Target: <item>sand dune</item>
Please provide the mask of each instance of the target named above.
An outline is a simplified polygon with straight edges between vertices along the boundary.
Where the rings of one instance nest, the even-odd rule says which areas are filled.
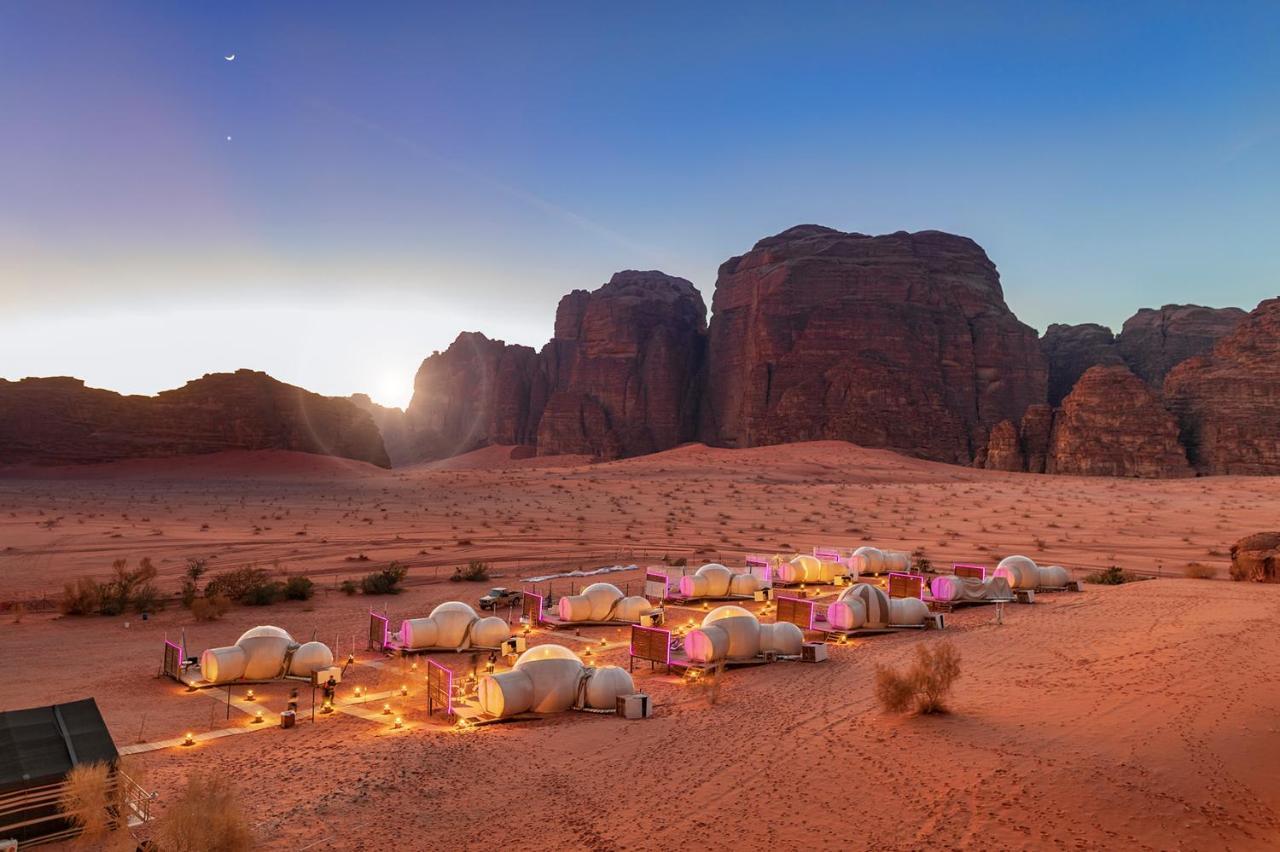
[[[278,623],[294,633],[362,651],[368,606],[387,607],[393,620],[548,569],[681,557],[734,559],[744,552],[872,542],[924,553],[935,562],[994,560],[1015,551],[1082,571],[1115,563],[1162,580],[1041,597],[1034,606],[1011,608],[1001,626],[987,607],[952,613],[946,634],[878,637],[835,649],[823,666],[785,663],[728,674],[713,707],[704,691],[662,674],[636,674],[658,711],[644,723],[579,715],[461,733],[426,720],[416,672],[360,654],[350,684],[411,693],[393,701],[408,730],[344,716],[138,756],[164,803],[191,766],[224,765],[251,791],[247,805],[267,849],[453,848],[498,842],[536,849],[796,848],[1274,848],[1280,841],[1280,791],[1271,769],[1280,757],[1280,677],[1274,673],[1280,589],[1181,578],[1189,562],[1225,568],[1228,544],[1280,516],[1280,494],[1268,478],[1220,478],[1158,482],[1002,474],[938,465],[834,442],[729,451],[689,445],[659,455],[605,464],[521,464],[496,452],[461,468],[368,472],[245,462],[233,478],[193,469],[0,480],[0,601],[26,601],[29,612],[0,621],[4,687],[0,710],[94,695],[121,745],[248,723],[213,697],[156,678],[162,638],[186,631],[189,649],[225,643],[256,623]],[[177,607],[150,618],[63,618],[36,608],[68,578],[106,575],[113,557],[154,559],[166,589],[175,589],[186,557],[208,558],[214,570],[249,563],[313,575],[323,588],[313,601],[234,610],[220,622],[197,623]],[[872,703],[873,668],[907,661],[916,641],[953,640],[964,659],[952,715],[936,718],[886,717]],[[335,584],[395,558],[413,565],[407,592],[392,598],[346,597]],[[447,583],[452,568],[475,557],[494,564],[493,583]],[[260,689],[267,707],[281,709],[286,688]],[[622,639],[620,629],[591,628],[584,639]],[[616,574],[612,583],[639,583],[638,575]],[[461,674],[472,660],[445,657]]]

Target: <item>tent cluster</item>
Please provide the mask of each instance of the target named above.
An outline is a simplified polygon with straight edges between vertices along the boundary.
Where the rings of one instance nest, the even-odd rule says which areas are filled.
[[[561,597],[558,602],[558,615],[562,622],[606,622],[639,623],[642,615],[652,611],[653,605],[644,596],[625,596],[621,590],[609,583],[596,583],[584,588],[580,594]]]
[[[801,628],[789,623],[761,623],[754,614],[739,606],[726,605],[715,608],[705,616],[700,627],[691,630],[684,636],[684,650],[689,659],[694,663],[737,662],[749,661],[763,655],[794,656],[801,654],[804,638]]]
[[[512,670],[483,677],[477,686],[481,713],[498,718],[505,718],[525,713],[555,713],[574,709],[611,710],[616,707],[617,698],[635,692],[631,675],[618,666],[587,667],[572,650],[557,644],[543,644],[527,650],[518,658]]]
[[[333,666],[333,654],[327,645],[313,641],[299,644],[282,628],[271,626],[257,626],[243,633],[234,645],[207,649],[200,656],[201,677],[210,684],[223,684],[242,680],[263,681],[278,679],[288,676],[311,677],[313,673]]]
[[[994,571],[994,577],[1005,579],[1013,590],[1059,589],[1068,585],[1070,578],[1066,569],[1060,566],[1039,566],[1030,558],[1019,555],[1014,555],[1003,558]]]
[[[750,596],[764,587],[760,578],[748,573],[736,573],[722,564],[710,563],[702,566],[693,574],[681,577],[679,581],[679,593],[685,599],[712,598],[723,598],[733,596]]]
[[[918,598],[891,598],[884,590],[866,583],[857,583],[842,590],[836,601],[828,607],[826,617],[829,624],[839,630],[877,629],[889,626],[914,626],[924,624],[929,614],[928,606]]]
[[[510,635],[510,628],[506,621],[497,617],[480,617],[470,605],[457,601],[449,601],[436,606],[427,617],[403,620],[399,630],[399,641],[405,650],[449,650],[464,651],[472,648],[497,649]]]

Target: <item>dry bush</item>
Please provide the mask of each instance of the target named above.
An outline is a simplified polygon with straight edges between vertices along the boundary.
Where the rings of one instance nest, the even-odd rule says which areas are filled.
[[[136,842],[128,831],[124,820],[115,816],[125,813],[121,787],[113,782],[111,770],[106,763],[97,762],[75,765],[67,775],[58,802],[58,809],[79,832],[73,846],[108,852],[135,849]]]
[[[239,797],[229,777],[218,770],[194,770],[190,775],[186,786],[156,823],[153,839],[159,852],[247,852],[255,847],[254,838],[242,810]]]
[[[1217,574],[1216,569],[1212,566],[1197,562],[1191,562],[1187,564],[1184,572],[1186,577],[1196,579],[1214,579]]]
[[[947,713],[946,701],[953,685],[960,675],[960,655],[950,641],[940,641],[928,646],[921,644],[916,646],[916,659],[910,668],[901,673],[885,666],[877,666],[875,692],[877,700],[887,712],[904,712],[912,708],[919,714]]]
[[[195,598],[191,604],[191,611],[196,621],[212,621],[220,618],[229,610],[231,602],[225,595],[215,594],[210,596]]]
[[[60,612],[65,615],[87,615],[95,613],[99,610],[103,596],[102,584],[88,577],[81,577],[73,583],[66,583],[58,603]]]

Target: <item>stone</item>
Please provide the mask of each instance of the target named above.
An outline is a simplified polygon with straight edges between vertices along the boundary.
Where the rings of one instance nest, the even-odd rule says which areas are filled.
[[[555,335],[540,355],[551,392],[537,430],[538,454],[589,454],[603,458],[626,457],[668,449],[696,438],[698,395],[706,331],[706,308],[700,293],[689,281],[656,271],[625,271],[614,274],[608,283],[592,292],[576,290],[562,299],[556,314]]]
[[[412,463],[413,457],[411,435],[407,418],[403,410],[397,407],[383,406],[375,402],[367,394],[357,393],[348,397],[353,404],[369,413],[379,431],[392,466],[397,467]]]
[[[1116,346],[1116,340],[1110,329],[1101,325],[1090,323],[1071,325],[1054,323],[1050,325],[1039,343],[1048,363],[1048,403],[1055,408],[1065,398],[1085,371],[1096,365],[1117,365],[1125,363]]]
[[[1165,378],[1163,389],[1167,404],[1177,417],[1183,441],[1192,464],[1202,474],[1280,475],[1280,298],[1262,301],[1231,333],[1217,342],[1210,354],[1193,357],[1175,366]]]
[[[1155,309],[1142,309],[1126,320],[1116,341],[1118,351],[1133,372],[1153,387],[1160,388],[1170,369],[1191,357],[1208,354],[1216,342],[1232,332],[1247,315],[1243,309],[1232,307],[1218,309],[1196,305],[1170,305]]]
[[[345,399],[325,397],[276,380],[262,372],[240,370],[234,373],[208,374],[177,389],[164,391],[154,396],[126,396],[110,391],[86,387],[82,380],[67,377],[29,378],[14,382],[0,380],[0,465],[49,465],[97,463],[131,459],[203,454],[231,450],[287,450],[351,458],[388,468],[390,463],[382,439],[370,415]]]
[[[1085,372],[1054,415],[1046,469],[1048,473],[1100,476],[1157,478],[1192,476],[1193,472],[1178,439],[1178,424],[1148,386],[1125,366],[1095,366]]]
[[[1005,304],[996,267],[973,240],[935,231],[869,236],[804,224],[758,242],[747,254],[727,260],[719,269],[709,333],[706,390],[702,404],[701,435],[707,444],[736,447],[809,440],[837,439],[952,463],[971,464],[997,423],[1019,420],[1030,405],[1046,400],[1048,369],[1034,330],[1019,321]]]
[[[1230,575],[1233,580],[1273,583],[1280,582],[1280,532],[1260,532],[1243,538],[1234,543],[1230,549],[1231,558]]]

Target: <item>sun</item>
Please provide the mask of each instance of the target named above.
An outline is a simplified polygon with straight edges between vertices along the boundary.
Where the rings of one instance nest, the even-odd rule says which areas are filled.
[[[406,409],[411,398],[413,390],[413,377],[402,370],[385,369],[378,377],[370,393],[371,398],[380,405]]]

